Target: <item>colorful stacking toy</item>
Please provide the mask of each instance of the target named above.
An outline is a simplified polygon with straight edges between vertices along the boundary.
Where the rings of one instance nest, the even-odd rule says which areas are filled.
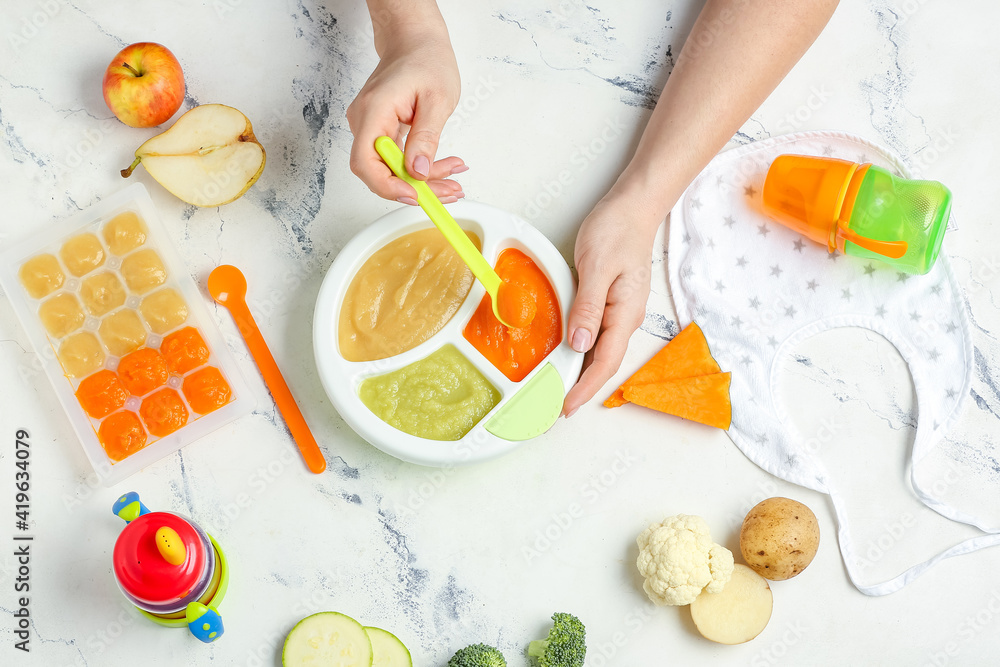
[[[192,521],[171,512],[150,512],[141,502],[137,493],[130,492],[118,498],[111,510],[127,523],[117,540],[113,552],[113,567],[116,580],[124,595],[150,620],[168,627],[187,627],[194,636],[207,644],[216,640],[224,633],[222,619],[217,609],[225,594],[228,583],[228,566],[225,556],[215,540]]]

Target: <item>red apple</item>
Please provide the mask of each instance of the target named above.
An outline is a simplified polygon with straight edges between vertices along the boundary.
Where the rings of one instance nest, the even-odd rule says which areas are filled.
[[[174,115],[183,102],[185,87],[181,66],[170,50],[157,43],[143,42],[130,45],[118,53],[107,68],[103,81],[103,93],[106,104],[119,120],[132,127],[150,127],[162,124]]]

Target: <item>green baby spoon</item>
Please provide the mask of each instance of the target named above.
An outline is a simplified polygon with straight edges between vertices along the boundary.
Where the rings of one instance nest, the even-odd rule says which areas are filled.
[[[521,328],[529,326],[536,314],[536,305],[529,292],[522,287],[502,280],[425,182],[413,178],[405,169],[404,154],[389,136],[381,136],[375,140],[375,149],[394,174],[412,186],[417,194],[417,202],[487,291],[491,298],[493,314],[506,327]]]

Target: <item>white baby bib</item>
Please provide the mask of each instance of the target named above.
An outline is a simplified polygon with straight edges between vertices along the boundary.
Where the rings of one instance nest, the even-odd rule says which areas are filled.
[[[781,479],[830,495],[837,515],[839,544],[852,583],[866,595],[883,595],[898,590],[939,560],[1000,543],[1000,534],[992,533],[969,539],[881,584],[864,585],[859,582],[843,499],[835,492],[820,460],[806,449],[776,392],[779,361],[804,340],[828,329],[851,326],[873,330],[892,343],[909,366],[917,398],[918,421],[909,469],[911,485],[920,501],[946,518],[983,528],[984,522],[935,499],[917,483],[913,472],[919,462],[946,436],[970,391],[973,352],[965,303],[944,253],[926,276],[904,274],[884,263],[828,252],[826,248],[767,218],[761,210],[761,191],[768,166],[779,154],[790,153],[834,157],[859,162],[870,162],[905,177],[911,177],[905,165],[884,148],[845,133],[815,132],[782,136],[732,149],[717,156],[690,186],[670,214],[668,272],[678,323],[699,322],[722,369],[732,371],[733,422],[728,435],[753,462]]]

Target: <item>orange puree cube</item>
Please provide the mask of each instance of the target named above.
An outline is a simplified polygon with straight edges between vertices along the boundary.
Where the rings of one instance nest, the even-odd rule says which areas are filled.
[[[147,436],[137,415],[130,411],[122,411],[111,415],[102,422],[98,431],[98,437],[106,453],[111,460],[117,462],[122,460],[143,448],[147,441]]]
[[[163,388],[144,399],[140,407],[140,415],[149,432],[157,437],[163,437],[172,433],[186,424],[188,417],[188,411],[177,392],[169,388]]]
[[[105,369],[86,377],[80,384],[76,392],[76,396],[81,406],[90,417],[97,419],[101,419],[123,406],[128,395],[115,373]]]
[[[160,349],[170,372],[181,375],[207,363],[210,355],[207,345],[198,331],[193,327],[186,327],[165,337],[162,342]]]
[[[129,393],[136,396],[142,396],[167,383],[168,374],[166,362],[157,350],[146,347],[130,353],[121,359],[118,368],[118,373],[122,384]]]
[[[192,410],[199,414],[204,414],[214,411],[229,402],[232,390],[218,368],[212,367],[206,367],[191,374],[184,379],[182,390]]]

